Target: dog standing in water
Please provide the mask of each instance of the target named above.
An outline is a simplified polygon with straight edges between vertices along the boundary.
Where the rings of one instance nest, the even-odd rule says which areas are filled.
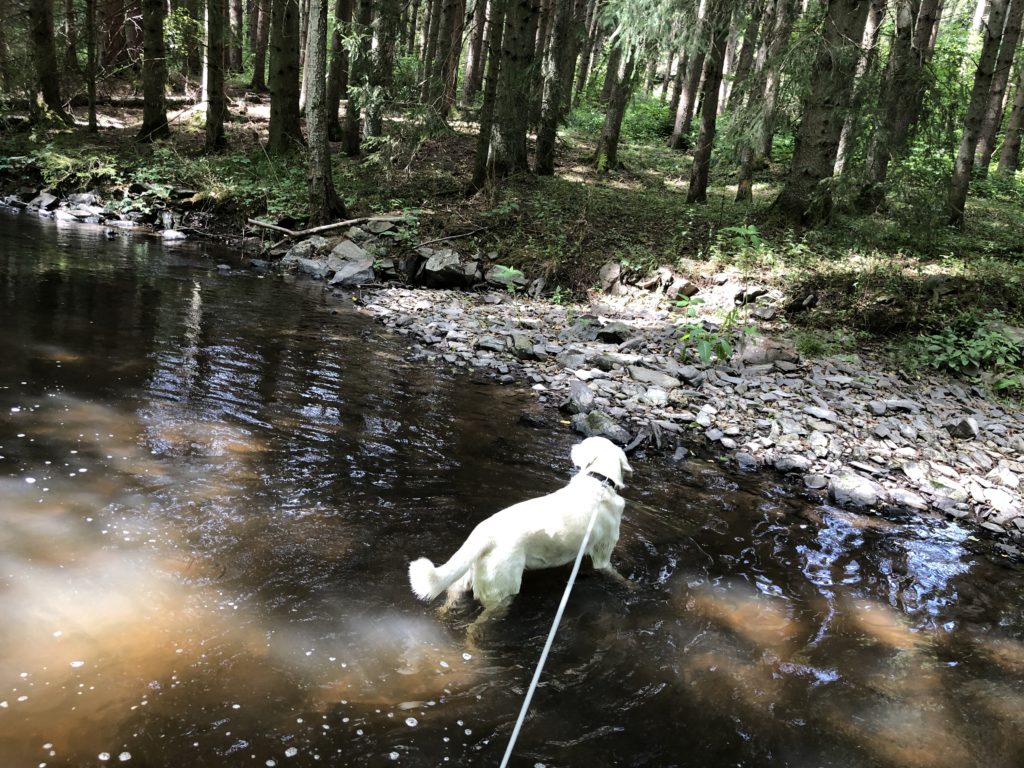
[[[550,494],[513,505],[496,513],[476,526],[465,542],[447,562],[437,567],[425,557],[416,560],[409,565],[409,578],[413,592],[422,600],[431,600],[447,590],[445,608],[449,608],[466,592],[471,590],[484,609],[470,628],[471,636],[485,621],[502,616],[520,589],[523,571],[561,566],[575,559],[592,515],[596,517],[586,551],[596,569],[621,581],[626,581],[610,563],[610,556],[618,540],[624,500],[617,491],[624,487],[624,473],[633,472],[624,452],[608,439],[591,436],[571,449],[571,459],[579,471],[566,486]]]

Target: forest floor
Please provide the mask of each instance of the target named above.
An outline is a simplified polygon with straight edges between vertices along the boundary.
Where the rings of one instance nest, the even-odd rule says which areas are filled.
[[[1024,319],[1024,183],[981,181],[973,186],[963,230],[940,225],[943,175],[923,160],[894,176],[886,212],[860,217],[844,212],[847,179],[836,181],[837,214],[827,227],[797,233],[773,220],[769,205],[782,184],[791,149],[782,140],[754,189],[754,204],[736,204],[732,164],[723,160],[714,168],[708,203],[697,206],[685,203],[690,158],[666,148],[657,131],[627,124],[620,152],[623,168],[599,174],[589,162],[596,119],[585,108],[574,114],[561,138],[555,177],[523,174],[468,196],[476,126],[458,121],[428,137],[414,116],[391,119],[389,134],[358,159],[335,157],[335,182],[354,216],[404,214],[407,219],[387,236],[391,249],[406,252],[427,241],[543,280],[542,301],[528,306],[550,329],[534,346],[551,347],[550,361],[526,371],[514,355],[480,353],[475,332],[446,317],[414,311],[422,301],[390,288],[371,297],[381,320],[433,347],[426,356],[487,369],[506,379],[512,370],[553,391],[553,405],[570,394],[572,379],[554,359],[568,348],[585,355],[582,377],[621,414],[635,436],[646,422],[649,439],[684,422],[721,447],[812,479],[808,486],[860,476],[856,493],[869,495],[881,489],[905,506],[925,505],[1012,532],[1024,529],[1018,485],[1024,476],[1019,439],[1024,378],[1024,346],[1016,335]],[[46,188],[59,197],[96,188],[118,215],[150,224],[169,211],[175,227],[253,249],[268,233],[245,225],[250,216],[300,229],[307,201],[303,154],[272,159],[263,150],[269,104],[239,95],[233,102],[227,153],[203,155],[202,117],[189,108],[172,114],[173,139],[152,145],[134,142],[139,113],[129,109],[103,112],[99,134],[63,129],[40,133],[0,131],[0,191],[25,196]],[[746,369],[756,379],[737,385],[746,364],[711,367],[683,342],[734,340],[748,328],[781,341],[796,357],[756,362]],[[635,329],[652,320],[658,331],[641,331],[644,359],[607,363],[616,374],[602,377],[594,357],[620,353],[592,338],[570,338],[580,316],[601,325],[621,317]],[[664,402],[658,384],[641,387],[622,371],[638,363],[704,392],[695,403]],[[687,280],[700,290],[693,300],[654,294],[666,287],[666,274]],[[469,302],[455,313],[508,314],[493,297]],[[754,289],[764,295],[757,304],[736,304],[737,294]],[[677,320],[705,320],[702,330],[680,330]],[[438,344],[437,327],[447,327],[457,341]],[[975,445],[949,443],[962,421],[963,439]],[[502,320],[506,337],[519,319]],[[700,376],[680,374],[692,362]],[[944,374],[970,375],[958,383]],[[613,263],[619,279],[606,279]],[[766,406],[774,416],[755,418]],[[611,285],[618,297],[601,294]]]

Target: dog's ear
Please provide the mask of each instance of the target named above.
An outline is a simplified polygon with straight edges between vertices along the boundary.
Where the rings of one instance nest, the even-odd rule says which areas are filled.
[[[620,449],[619,451],[620,457],[620,466],[622,471],[626,473],[631,473],[634,471],[629,463],[627,458],[625,452]]]

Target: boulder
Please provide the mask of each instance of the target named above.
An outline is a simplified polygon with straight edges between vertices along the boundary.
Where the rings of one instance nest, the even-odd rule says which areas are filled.
[[[665,373],[638,366],[629,366],[628,370],[631,376],[634,380],[644,384],[649,384],[667,390],[679,387],[681,384],[680,380]]]
[[[596,338],[601,341],[608,343],[614,343],[619,344],[627,340],[632,335],[632,330],[624,323],[617,321],[606,324],[596,330]]]
[[[32,208],[36,208],[42,210],[52,210],[56,208],[59,202],[57,197],[47,192],[39,192],[39,194],[29,201],[28,205]]]
[[[593,410],[595,405],[595,396],[593,390],[584,382],[577,379],[570,380],[570,389],[568,398],[561,405],[562,409],[574,414],[586,414]]]
[[[571,422],[573,429],[587,437],[602,436],[620,445],[624,445],[628,443],[630,437],[628,431],[616,423],[611,417],[600,411],[595,410],[586,414],[578,413],[572,417]]]
[[[887,493],[884,488],[874,481],[852,472],[844,472],[833,476],[829,484],[829,497],[839,505],[866,508],[875,506],[881,501],[887,499]]]
[[[777,470],[785,473],[792,472],[805,472],[810,468],[811,464],[810,460],[803,456],[796,454],[786,454],[775,457],[773,465]]]
[[[608,262],[602,266],[599,272],[599,278],[603,292],[611,292],[615,286],[618,285],[621,278],[622,268],[618,262]]]

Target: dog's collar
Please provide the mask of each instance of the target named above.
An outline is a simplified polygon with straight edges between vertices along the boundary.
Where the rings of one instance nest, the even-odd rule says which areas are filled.
[[[614,490],[617,488],[615,481],[608,477],[602,474],[592,470],[587,470],[586,475],[599,481],[603,485]]]

